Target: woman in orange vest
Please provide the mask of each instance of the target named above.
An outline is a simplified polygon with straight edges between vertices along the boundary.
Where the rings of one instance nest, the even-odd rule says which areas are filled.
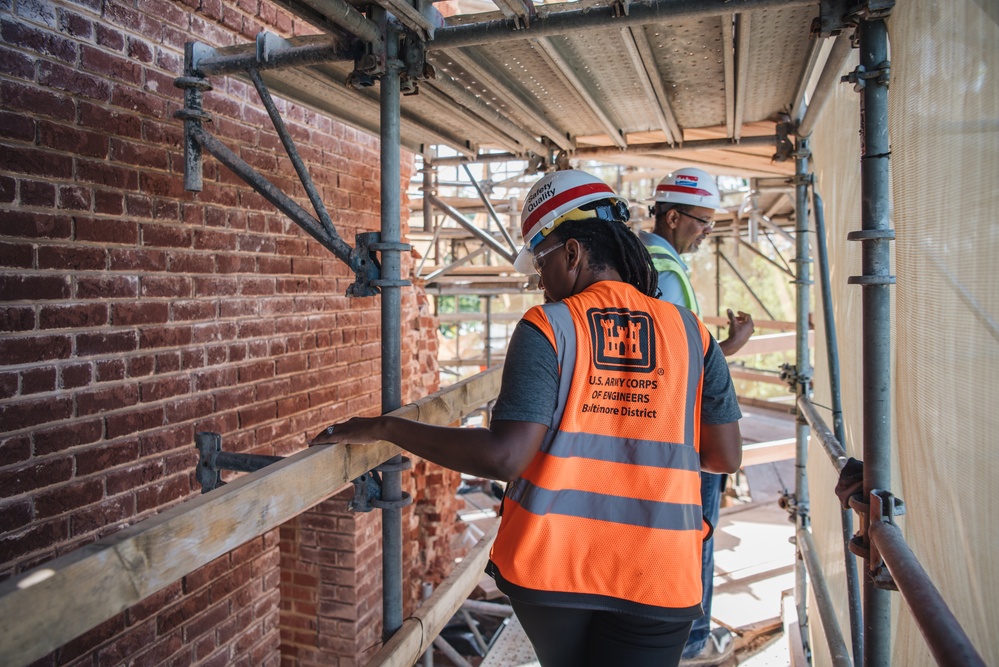
[[[658,300],[657,274],[646,250],[627,226],[628,205],[602,181],[581,171],[568,170],[546,175],[529,192],[522,215],[523,248],[514,265],[521,271],[538,270],[548,303],[530,309],[511,337],[500,390],[489,429],[448,429],[389,417],[357,418],[325,429],[310,444],[391,442],[435,463],[477,476],[508,481],[499,533],[493,546],[488,570],[510,600],[544,667],[677,665],[692,621],[701,616],[701,544],[712,529],[701,516],[699,470],[734,473],[741,463],[740,413],[724,357],[702,323],[689,310]]]

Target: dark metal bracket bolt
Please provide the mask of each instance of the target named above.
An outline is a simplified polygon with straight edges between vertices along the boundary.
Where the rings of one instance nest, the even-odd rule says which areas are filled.
[[[369,512],[375,509],[398,509],[411,504],[413,500],[410,494],[402,491],[402,497],[397,500],[385,500],[381,498],[382,491],[381,472],[399,472],[412,468],[412,461],[407,457],[403,457],[399,463],[385,463],[351,481],[354,486],[354,495],[349,502],[349,509],[354,512]]]
[[[870,495],[871,503],[863,502],[863,494],[859,493],[850,497],[849,505],[860,517],[858,533],[851,538],[849,548],[851,552],[867,561],[872,581],[876,587],[885,590],[899,590],[879,553],[871,542],[868,533],[869,517],[873,516],[880,522],[894,524],[894,518],[905,514],[905,503],[887,491],[873,489]]]
[[[285,457],[225,452],[221,450],[221,435],[211,432],[200,432],[195,435],[196,444],[200,457],[196,472],[197,479],[202,484],[202,494],[207,493],[225,484],[221,477],[220,470],[230,470],[244,472],[254,472],[283,459]]]

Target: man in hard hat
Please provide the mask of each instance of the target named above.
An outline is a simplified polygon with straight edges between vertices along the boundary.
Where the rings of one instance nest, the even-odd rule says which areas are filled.
[[[694,168],[684,168],[667,175],[657,186],[649,211],[655,222],[652,233],[640,232],[639,236],[649,252],[657,269],[661,299],[688,308],[700,317],[700,309],[689,279],[689,269],[679,255],[696,251],[713,229],[715,212],[721,207],[720,195],[714,178],[705,171]],[[731,656],[733,649],[732,634],[725,628],[710,629],[714,563],[712,538],[702,545],[702,604],[704,616],[694,622],[683,655],[682,665],[694,666],[720,664]],[[721,498],[727,479],[726,475],[701,472],[701,499],[704,518],[714,527],[718,523]],[[755,329],[751,316],[741,311],[734,315],[730,308],[727,312],[729,321],[728,338],[718,343],[725,356],[733,355],[747,342]]]

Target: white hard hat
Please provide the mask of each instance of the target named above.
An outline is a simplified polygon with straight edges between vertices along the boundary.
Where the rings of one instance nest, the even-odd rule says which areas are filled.
[[[582,171],[569,169],[550,173],[537,182],[528,193],[521,215],[523,246],[514,263],[514,267],[522,273],[528,274],[532,272],[532,248],[563,220],[593,218],[626,222],[629,218],[628,202],[616,194],[611,187],[598,178]],[[594,210],[582,211],[577,215],[569,216],[572,212],[585,205],[609,198],[614,205],[611,211]]]
[[[719,191],[713,176],[698,168],[683,168],[669,174],[660,181],[650,202],[686,205],[722,210]]]

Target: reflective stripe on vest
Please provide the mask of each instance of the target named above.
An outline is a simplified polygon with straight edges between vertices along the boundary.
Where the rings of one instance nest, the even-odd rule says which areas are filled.
[[[652,258],[654,266],[659,273],[668,272],[675,274],[681,283],[681,287],[687,307],[700,317],[700,311],[698,302],[687,273],[679,262],[665,249],[659,246],[647,245],[646,247]]]
[[[539,451],[521,477],[511,483],[504,500],[502,524],[492,552],[491,569],[504,593],[527,602],[612,610],[672,620],[688,620],[699,616],[701,544],[704,534],[700,503],[699,450],[700,395],[708,333],[690,311],[645,296],[624,283],[603,281],[562,302],[534,308],[524,317],[547,337],[556,351],[560,372],[558,401],[552,423]]]

